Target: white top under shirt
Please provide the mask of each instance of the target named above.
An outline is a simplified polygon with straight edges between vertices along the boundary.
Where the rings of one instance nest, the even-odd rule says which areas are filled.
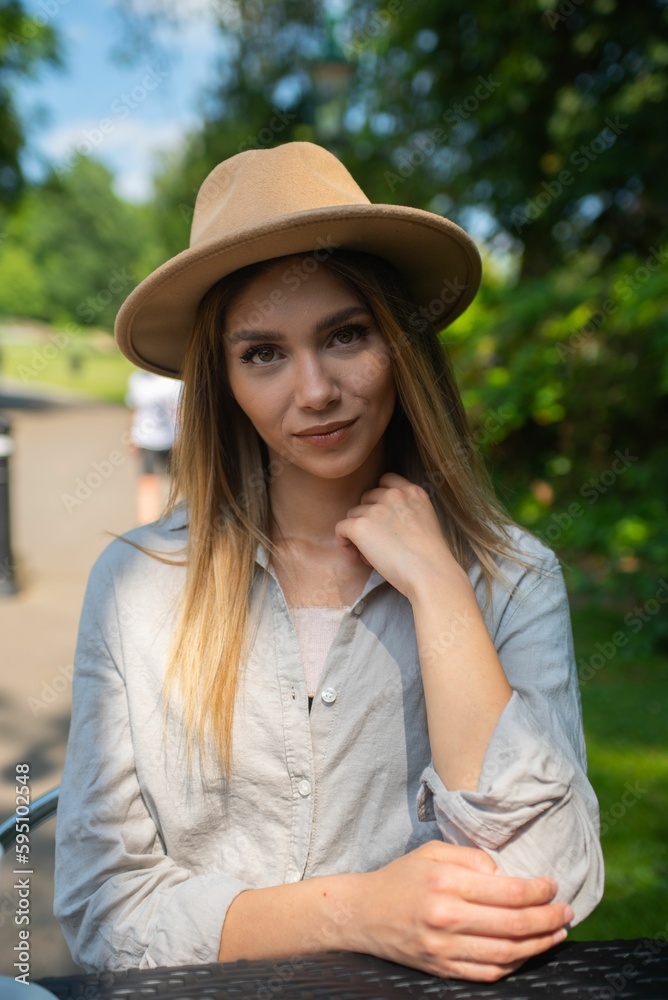
[[[345,612],[350,611],[352,606],[290,606],[289,611],[297,633],[303,662],[308,698],[313,698],[330,649],[338,631]]]

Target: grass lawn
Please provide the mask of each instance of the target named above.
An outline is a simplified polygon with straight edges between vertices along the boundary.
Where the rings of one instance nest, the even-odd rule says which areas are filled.
[[[81,337],[71,337],[64,347],[57,347],[58,340],[52,341],[46,338],[42,343],[31,345],[12,342],[2,344],[2,365],[0,375],[20,381],[25,389],[41,385],[69,389],[106,402],[123,403],[128,377],[136,369],[113,345],[113,341],[109,338],[110,347],[102,349],[92,340]]]
[[[622,649],[589,680],[581,685],[581,692],[590,777],[601,806],[601,837],[606,867],[605,896],[595,911],[568,934],[572,940],[649,937],[668,932],[668,724],[668,664],[663,658],[633,658],[632,644]],[[605,640],[619,628],[619,615],[599,609],[573,610],[576,655],[588,660],[597,641]]]

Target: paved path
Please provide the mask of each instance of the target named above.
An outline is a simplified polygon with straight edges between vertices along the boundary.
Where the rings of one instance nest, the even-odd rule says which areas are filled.
[[[90,403],[62,393],[31,392],[0,380],[0,410],[12,420],[15,452],[10,460],[12,536],[20,589],[16,595],[0,597],[0,816],[12,813],[15,802],[14,778],[16,762],[29,761],[34,798],[58,783],[63,764],[71,707],[71,668],[84,589],[92,563],[112,538],[106,531],[121,533],[135,525],[136,460],[125,449],[124,440],[130,420],[124,407]],[[50,912],[52,888],[53,821],[33,833],[35,862],[31,900],[36,917],[32,940],[39,939],[30,976],[65,973],[72,966],[64,942]],[[18,928],[14,925],[15,894],[5,866],[0,887],[0,974],[12,974],[12,952]]]

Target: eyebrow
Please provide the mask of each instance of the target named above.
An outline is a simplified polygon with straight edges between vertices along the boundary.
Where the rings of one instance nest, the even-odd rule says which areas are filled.
[[[277,342],[283,342],[287,339],[285,335],[277,331],[239,330],[228,338],[229,347],[241,342],[264,342],[268,341]],[[362,305],[355,305],[338,311],[320,319],[315,325],[315,332],[320,333],[326,328],[349,319],[356,314],[369,313],[368,309]]]

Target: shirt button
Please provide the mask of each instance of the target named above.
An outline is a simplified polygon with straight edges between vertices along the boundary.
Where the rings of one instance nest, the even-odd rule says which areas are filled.
[[[364,601],[359,601],[352,610],[355,615],[359,616],[362,612],[364,608]]]
[[[310,794],[311,788],[310,781],[303,779],[299,781],[297,786],[299,793],[302,797],[306,797]]]
[[[323,689],[321,695],[322,701],[327,704],[331,704],[336,700],[337,694],[336,690],[330,687]]]

